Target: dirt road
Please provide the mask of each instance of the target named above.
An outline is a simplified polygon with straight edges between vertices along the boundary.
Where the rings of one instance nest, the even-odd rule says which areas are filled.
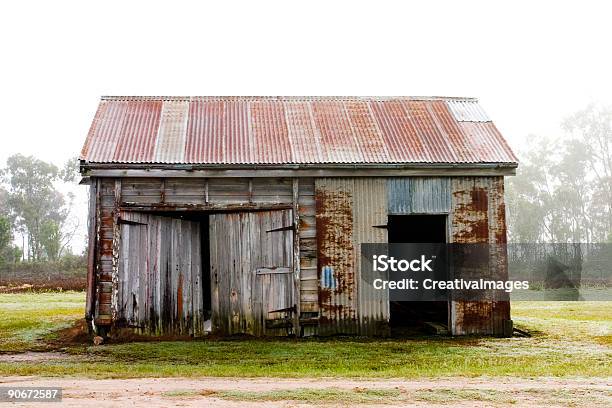
[[[61,406],[72,407],[108,407],[121,406],[154,408],[171,406],[192,407],[242,407],[246,406],[263,407],[352,406],[430,406],[496,406],[531,407],[545,404],[549,407],[560,406],[612,406],[612,379],[564,379],[548,378],[526,379],[499,378],[415,380],[391,379],[367,380],[327,378],[321,379],[233,378],[157,378],[120,380],[116,379],[100,380],[84,379],[23,377],[0,378],[0,386],[63,387],[63,401]],[[41,407],[40,403],[20,403],[13,406],[26,407]],[[43,404],[47,406],[57,406],[61,404]]]

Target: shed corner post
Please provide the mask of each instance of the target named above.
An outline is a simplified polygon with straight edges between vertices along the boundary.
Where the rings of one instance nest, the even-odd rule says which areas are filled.
[[[93,329],[93,323],[95,316],[96,272],[96,262],[97,260],[96,253],[98,242],[98,238],[99,225],[98,221],[99,201],[99,179],[93,178],[90,185],[88,212],[88,244],[87,267],[87,282],[86,303],[85,318],[90,329]]]
[[[299,178],[292,178],[292,187],[293,223],[294,227],[293,236],[293,254],[294,276],[294,291],[295,313],[294,319],[295,335],[301,337],[300,317],[301,313],[301,289],[300,256],[300,247],[299,226],[300,222],[299,211]]]
[[[113,221],[112,257],[112,276],[111,309],[111,323],[117,321],[118,307],[119,268],[119,254],[121,233],[119,221],[120,217],[121,194],[122,186],[121,178],[116,178],[114,185],[114,198]]]

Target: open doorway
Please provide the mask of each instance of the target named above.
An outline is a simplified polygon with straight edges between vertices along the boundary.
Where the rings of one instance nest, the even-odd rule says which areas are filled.
[[[427,330],[439,333],[448,326],[448,301],[391,301],[390,306],[390,323],[392,334],[398,335]],[[425,243],[442,244],[447,242],[447,215],[388,215],[388,243]]]

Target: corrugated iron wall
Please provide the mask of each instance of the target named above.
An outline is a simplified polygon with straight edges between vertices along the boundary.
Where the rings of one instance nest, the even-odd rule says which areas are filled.
[[[359,284],[360,278],[369,271],[361,271],[361,243],[383,243],[387,241],[386,229],[380,227],[387,224],[387,195],[386,178],[328,178],[315,180],[319,277],[320,334],[358,334],[370,335],[387,334],[389,310],[388,299],[373,290]]]
[[[410,178],[377,179],[371,178],[337,179],[317,179],[315,183],[317,216],[317,235],[318,243],[321,321],[321,334],[360,332],[367,335],[385,334],[384,322],[389,320],[388,301],[380,292],[370,294],[363,286],[355,285],[366,271],[361,271],[359,244],[371,242],[387,242],[386,230],[373,227],[386,224],[388,214],[450,214],[450,241],[460,243],[505,243],[506,232],[502,177],[477,177],[455,178],[433,177],[414,177]],[[454,334],[503,334],[504,322],[509,319],[509,303],[500,301],[472,302],[453,301],[452,306],[452,329]],[[504,245],[491,246],[491,258],[490,267],[487,271],[479,270],[479,277],[484,274],[499,280],[507,275]],[[356,315],[359,328],[352,327]]]
[[[383,178],[363,178],[354,180],[353,221],[354,243],[356,254],[356,265],[358,288],[359,333],[363,335],[385,336],[389,334],[389,303],[388,292],[373,289],[372,285],[364,285],[363,281],[372,283],[371,270],[362,268],[361,249],[361,243],[387,243],[387,229],[382,227],[387,224],[387,181]]]
[[[389,214],[444,214],[450,211],[451,198],[450,189],[450,178],[434,177],[405,177],[403,178],[394,178],[388,179],[388,192]]]
[[[356,257],[353,238],[353,203],[355,179],[335,178],[322,178],[315,180],[315,188],[317,251],[319,274],[319,305],[320,309],[319,328],[319,334],[358,334],[356,287]]]
[[[496,279],[507,279],[506,249],[504,245],[506,241],[506,229],[503,181],[503,177],[464,177],[466,178],[452,178],[451,240],[455,243],[491,244],[489,266],[487,271],[481,269],[477,272],[480,277]],[[451,301],[451,327],[452,333],[457,335],[472,334],[504,334],[504,328],[510,317],[510,309],[509,302],[503,301],[455,301]],[[472,272],[464,270],[466,274]]]

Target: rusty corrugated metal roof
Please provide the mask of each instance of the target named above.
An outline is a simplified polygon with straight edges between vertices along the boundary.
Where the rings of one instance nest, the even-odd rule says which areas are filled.
[[[400,164],[404,163],[457,164],[492,163],[515,164],[518,160],[475,98],[413,97],[103,97],[99,106],[81,154],[81,159],[90,163],[136,163],[234,165],[247,164]]]

